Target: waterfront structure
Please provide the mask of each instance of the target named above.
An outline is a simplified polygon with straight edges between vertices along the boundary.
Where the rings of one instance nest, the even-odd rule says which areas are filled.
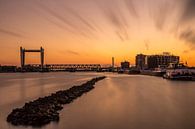
[[[29,49],[31,50],[27,50],[24,48],[20,47],[20,51],[21,63],[21,68],[24,68],[25,64],[25,53],[27,52],[31,52],[29,53],[34,52],[36,52],[40,53],[41,61],[41,69],[43,69],[44,61],[44,50],[41,46],[40,49],[41,50],[35,50]]]
[[[137,54],[136,57],[136,62],[135,60],[136,64],[136,68],[141,69],[141,70],[147,68],[147,57],[146,59],[147,56],[143,54]]]
[[[179,61],[180,57],[178,56],[173,55],[167,52],[162,53],[164,54],[148,55],[140,54],[136,55],[136,66],[137,68],[142,70],[145,69],[149,69],[162,68],[166,68],[168,67],[170,63],[179,63]]]
[[[114,57],[112,57],[112,68],[114,68],[115,62],[114,61]]]
[[[51,71],[99,71],[101,69],[101,65],[99,64],[47,64],[46,67],[48,69]]]
[[[115,64],[114,57],[112,57],[112,61],[111,70],[113,73],[115,70]]]
[[[147,56],[147,67],[150,69],[152,69],[160,67],[165,67],[163,68],[169,67],[167,66],[171,63],[179,63],[179,56],[172,55],[169,53],[162,53],[164,54],[156,55],[151,55]]]
[[[172,64],[174,63],[170,64],[170,65],[166,71],[166,73],[162,76],[167,79],[178,80],[195,80],[195,69],[190,69],[187,67],[182,63],[178,64]]]
[[[125,61],[123,62],[121,62],[121,69],[129,69],[130,63],[131,62]]]
[[[17,70],[17,66],[1,66],[0,64],[0,72],[16,72]]]

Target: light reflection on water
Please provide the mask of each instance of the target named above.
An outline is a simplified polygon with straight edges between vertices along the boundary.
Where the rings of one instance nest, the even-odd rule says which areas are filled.
[[[108,77],[104,80],[97,83],[96,88],[70,104],[64,106],[64,109],[60,113],[60,119],[59,123],[52,123],[41,128],[44,129],[54,129],[52,128],[61,129],[115,129],[195,129],[195,82],[170,81],[162,79],[162,78],[147,76],[122,75],[106,73]],[[14,127],[11,125],[7,124],[5,120],[7,115],[13,108],[22,106],[25,101],[34,99],[40,96],[44,96],[61,89],[68,88],[73,85],[79,84],[84,82],[95,76],[100,76],[102,73],[45,73],[43,74],[33,73],[24,74],[20,75],[16,74],[0,74],[4,78],[0,78],[1,82],[0,89],[0,126],[4,129],[15,129],[26,128],[24,127]]]

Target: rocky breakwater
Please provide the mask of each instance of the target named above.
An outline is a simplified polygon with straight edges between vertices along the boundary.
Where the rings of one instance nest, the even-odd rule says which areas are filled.
[[[63,105],[66,104],[70,103],[75,99],[79,97],[85,93],[88,92],[94,88],[95,83],[105,78],[105,76],[100,77],[94,78],[81,85],[77,86],[74,86],[69,89],[65,90],[62,90],[45,97],[41,98],[36,99],[38,100],[31,101],[27,103],[21,108],[17,108],[12,110],[12,112],[8,115],[7,120],[9,122],[14,125],[36,126],[42,126],[47,124],[51,122],[52,121],[59,121],[59,115],[58,111],[63,109]]]

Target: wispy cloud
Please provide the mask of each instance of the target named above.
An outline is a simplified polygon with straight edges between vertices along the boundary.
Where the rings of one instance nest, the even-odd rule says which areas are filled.
[[[189,52],[189,50],[184,50],[183,52],[184,54],[188,54]]]
[[[89,19],[85,17],[85,18],[75,11],[69,7],[66,7],[66,11],[67,11],[73,16],[76,18],[89,29],[95,31],[97,31],[96,27],[93,25]]]
[[[62,12],[58,12],[53,9],[45,3],[42,3],[44,2],[36,0],[38,1],[36,1],[39,8],[40,9],[44,10],[46,14],[47,12],[50,16],[51,16],[55,18],[55,19],[48,18],[50,17],[45,16],[45,14],[43,14],[45,19],[57,26],[64,29],[64,30],[69,32],[77,36],[79,36],[79,35],[84,37],[89,38],[91,37],[91,33],[90,32],[86,32],[85,28],[81,28],[81,25],[76,24],[67,14],[62,14]],[[65,7],[64,8],[66,11],[70,8]],[[86,22],[84,23],[86,24],[88,23]],[[84,22],[84,19],[82,19],[83,21]],[[71,12],[71,10],[68,11]],[[82,18],[80,17],[79,17],[80,19]],[[77,17],[79,16],[78,14]],[[57,21],[55,20],[56,19],[57,19]]]
[[[75,51],[70,50],[66,50],[66,53],[73,55],[79,55],[81,54]]]
[[[139,16],[136,9],[134,4],[132,0],[124,0],[124,4],[125,3],[128,10],[131,15],[137,18],[139,17]]]
[[[0,33],[1,33],[11,36],[18,37],[22,38],[20,37],[25,37],[21,34],[10,30],[8,30],[0,28]]]
[[[123,37],[124,36],[121,36],[120,32],[117,32],[116,30],[116,34],[123,43],[125,40]]]
[[[191,49],[195,49],[195,34],[194,30],[190,29],[187,29],[182,32],[181,33],[179,37],[180,37],[180,39],[185,41],[191,48]]]
[[[96,37],[96,33],[101,32],[102,32],[100,26],[99,26],[93,21],[89,18],[85,16],[80,14],[79,12],[72,8],[67,6],[64,6],[64,8],[69,15],[75,19],[80,23],[79,25],[82,29],[83,32],[86,32],[84,33],[90,36],[93,36],[93,38]]]
[[[181,18],[181,21],[184,22],[191,20],[194,18],[195,18],[195,0],[185,0],[184,7],[184,11]]]
[[[154,1],[153,5],[148,7],[149,11],[149,13],[151,17],[154,22],[155,27],[160,30],[162,30],[164,28],[166,21],[166,19],[167,21],[170,15],[170,12],[173,12],[174,8],[174,5],[173,7],[170,1]]]
[[[68,50],[59,50],[58,52],[61,54],[68,55],[77,56],[82,55],[80,53],[73,50],[72,50],[66,49]]]
[[[124,15],[121,10],[119,5],[117,4],[115,0],[111,0],[113,1],[103,1],[103,3],[98,3],[98,5],[100,9],[105,17],[110,23],[114,28],[113,28],[115,33],[116,31],[116,36],[122,41],[128,40],[129,38],[128,30],[129,24],[128,25],[129,21],[128,23],[125,16],[124,18]],[[105,6],[105,5],[109,5],[110,6]]]

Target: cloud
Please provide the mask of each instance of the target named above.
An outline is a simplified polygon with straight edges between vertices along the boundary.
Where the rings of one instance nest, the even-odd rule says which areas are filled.
[[[44,4],[43,5],[40,1],[39,3],[39,6],[44,10],[57,19],[61,21],[66,24],[66,25],[70,27],[74,27],[74,24],[66,18],[64,16],[60,15],[60,13],[55,12],[55,11],[48,7]]]
[[[194,18],[195,18],[195,0],[186,0],[184,4],[184,11],[181,18],[181,21],[184,22],[191,20]]]
[[[58,51],[60,54],[67,55],[67,54],[70,55],[79,56],[81,54],[77,52],[72,50],[60,50]]]
[[[70,27],[65,26],[62,24],[61,24],[58,22],[54,20],[44,16],[45,19],[56,26],[71,33],[74,34],[78,34],[76,33],[69,28]]]
[[[133,0],[124,0],[125,3],[130,14],[135,17],[138,18],[139,17],[135,7],[132,1]]]
[[[67,7],[66,6],[66,10],[72,15],[76,18],[83,24],[88,28],[91,30],[96,31],[97,31],[96,27],[90,22],[90,20],[85,17],[86,18],[83,17],[78,13],[72,9],[71,9]]]
[[[187,50],[184,50],[183,53],[185,54],[187,54],[191,51]]]
[[[96,37],[95,32],[102,32],[102,29],[93,21],[85,16],[78,13],[78,11],[76,11],[72,8],[65,6],[64,8],[69,15],[75,19],[76,19],[76,21],[80,22],[79,26],[82,27],[82,31],[86,32],[84,33],[91,36]]]
[[[36,1],[39,8],[40,9],[44,10],[47,13],[53,17],[54,17],[54,18],[53,19],[49,18],[45,16],[45,15],[44,13],[44,18],[50,22],[51,23],[61,28],[62,28],[67,31],[73,33],[73,34],[78,36],[79,35],[84,36],[82,37],[90,38],[92,34],[90,31],[86,31],[86,28],[82,27],[80,24],[76,24],[73,19],[72,19],[66,14],[62,14],[62,12],[57,12],[51,8],[52,7],[45,5],[47,4],[44,4],[40,1],[36,0],[38,1]],[[91,26],[90,25],[90,24],[79,15],[74,12],[73,10],[69,10],[70,8],[64,6],[63,9],[65,9],[66,13],[68,10],[69,14],[71,11],[72,16],[75,16],[76,17],[86,25],[91,28],[93,27]],[[54,19],[55,17],[58,20],[59,21],[55,21],[55,19]],[[62,23],[64,24],[61,24]]]
[[[191,49],[195,49],[195,32],[191,29],[187,29],[183,31],[182,31],[179,36],[180,39],[185,41],[191,48]]]
[[[149,5],[149,13],[151,17],[154,22],[156,28],[160,30],[162,30],[164,28],[166,21],[167,20],[169,15],[170,15],[170,12],[173,12],[174,8],[174,5],[173,7],[170,1],[161,1],[159,2],[155,1],[151,7]]]
[[[22,38],[20,37],[25,37],[19,33],[14,32],[9,30],[7,30],[0,28],[0,33],[1,33],[11,36],[18,37]]]
[[[79,53],[71,50],[66,50],[66,53],[73,55],[81,55]]]
[[[124,36],[120,36],[122,35],[118,32],[116,32],[116,34],[121,41],[124,42],[126,40],[122,37]]]
[[[122,12],[120,7],[117,2],[113,0],[111,1],[104,1],[102,5],[102,3],[98,3],[100,9],[105,17],[108,21],[113,27],[115,33],[118,38],[122,41],[128,40],[129,39],[129,35],[127,30],[128,30],[129,25],[127,24],[130,23],[126,21],[126,17],[124,17],[124,14]],[[109,5],[110,6],[105,6],[105,5]]]

